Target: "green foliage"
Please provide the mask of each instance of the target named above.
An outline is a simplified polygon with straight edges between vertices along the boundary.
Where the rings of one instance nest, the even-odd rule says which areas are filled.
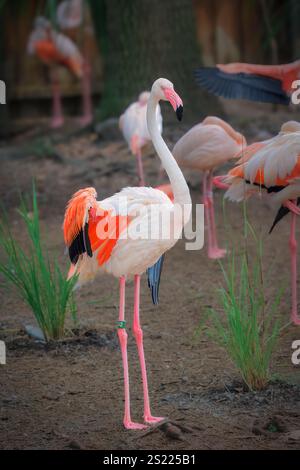
[[[51,139],[49,138],[37,138],[33,140],[26,146],[26,152],[27,154],[31,154],[39,158],[51,157],[52,156],[56,153]]]
[[[63,337],[66,314],[69,309],[74,321],[76,320],[76,308],[72,294],[76,281],[76,276],[68,281],[55,260],[52,266],[48,254],[43,248],[41,241],[38,207],[35,189],[33,189],[32,206],[32,212],[29,211],[23,199],[19,213],[24,223],[28,237],[26,252],[12,234],[5,213],[0,223],[0,246],[5,254],[6,262],[0,261],[0,271],[8,282],[15,286],[20,296],[31,308],[38,324],[47,340],[55,340]]]
[[[244,382],[250,390],[261,390],[267,386],[271,378],[270,365],[272,356],[280,330],[279,320],[276,318],[283,292],[282,288],[278,290],[276,297],[271,304],[266,303],[265,296],[265,286],[262,267],[262,246],[261,241],[257,240],[257,251],[256,256],[252,256],[250,263],[247,247],[240,257],[236,257],[234,252],[229,256],[228,265],[220,263],[223,275],[224,285],[220,290],[219,295],[220,309],[224,312],[225,318],[216,309],[210,309],[204,321],[198,331],[205,331],[208,337],[223,348],[240,373]],[[250,232],[254,233],[250,226]],[[205,323],[207,328],[203,329]]]
[[[57,9],[57,0],[47,0],[45,10],[45,16],[49,19],[52,24],[52,27],[56,29],[57,27],[56,13]]]

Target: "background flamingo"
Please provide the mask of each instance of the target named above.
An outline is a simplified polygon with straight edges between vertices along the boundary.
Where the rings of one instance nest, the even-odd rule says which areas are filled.
[[[292,63],[280,65],[259,65],[243,63],[219,64],[215,67],[201,67],[196,70],[196,80],[202,87],[218,96],[233,99],[244,99],[261,102],[275,103],[288,105],[290,102],[290,96],[293,91],[292,85],[294,81],[300,78],[300,59]]]
[[[148,269],[149,284],[152,291],[153,300],[157,301],[158,287],[162,263],[162,255],[176,243],[184,225],[189,219],[191,208],[191,201],[188,186],[176,162],[161,136],[159,124],[157,120],[157,108],[160,100],[169,101],[178,117],[182,116],[182,101],[175,92],[172,83],[165,79],[159,79],[154,82],[148,103],[147,118],[149,131],[152,141],[170,180],[174,197],[175,205],[163,191],[148,187],[137,187],[125,188],[120,192],[102,201],[96,201],[96,192],[92,187],[77,192],[70,201],[66,211],[64,225],[64,235],[72,263],[70,275],[77,274],[79,285],[91,279],[100,271],[109,273],[120,279],[120,305],[118,331],[124,368],[125,403],[124,426],[129,429],[141,429],[145,425],[133,422],[131,418],[127,350],[127,334],[125,328],[125,280],[134,277],[135,291],[133,329],[137,344],[142,375],[144,398],[144,422],[152,424],[163,418],[152,417],[150,408],[147,378],[143,344],[143,334],[140,323],[139,313],[140,275]],[[149,227],[159,230],[158,217],[163,216],[172,217],[175,231],[174,235],[165,240],[159,236],[149,238]],[[129,231],[138,228],[139,237],[121,237],[126,227]],[[185,208],[189,211],[184,221],[179,209]]]
[[[51,78],[53,91],[53,116],[51,126],[54,128],[60,127],[64,121],[62,110],[60,88],[59,80],[57,74],[57,70],[58,66],[64,66],[78,78],[83,78],[84,62],[82,56],[79,50],[72,40],[66,36],[54,30],[48,20],[43,17],[38,17],[35,21],[33,30],[29,38],[27,49],[29,54],[34,54],[45,64],[50,67]],[[89,91],[85,85],[83,88],[83,102],[84,112],[82,120],[82,124],[86,124],[91,121],[91,99]]]
[[[236,156],[246,145],[245,139],[241,134],[237,132],[227,123],[221,119],[216,117],[207,117],[203,122],[195,126],[186,133],[176,144],[173,150],[174,156],[180,167],[203,172],[203,202],[205,206],[205,212],[208,230],[208,256],[212,259],[216,259],[224,256],[227,251],[218,247],[215,223],[212,179],[213,181],[213,171],[219,166],[225,163]]]
[[[291,212],[291,229],[289,242],[291,255],[292,308],[291,319],[295,324],[300,325],[300,318],[297,312],[297,256],[296,258],[297,245],[295,234],[296,216],[300,214],[300,209],[296,206],[300,201],[300,160],[300,123],[293,121],[283,124],[280,134],[264,143],[252,144],[246,158],[242,158],[239,165],[232,169],[225,180],[229,187],[224,196],[233,201],[240,201],[245,199],[254,193],[266,193],[273,203],[281,206],[276,216],[270,231],[271,232],[279,221],[289,212]]]
[[[57,6],[57,21],[61,29],[73,29],[78,27],[82,24],[83,18],[83,0],[64,0]]]
[[[141,186],[145,185],[142,157],[142,149],[151,139],[148,129],[146,116],[147,112],[147,104],[150,96],[150,92],[144,91],[139,96],[138,101],[131,104],[120,117],[119,122],[119,126],[128,145],[132,153],[136,157],[137,163],[137,170],[139,178],[139,182]],[[160,135],[162,132],[162,117],[159,104],[156,109],[158,128]]]
[[[89,35],[91,30],[91,26],[86,24],[87,10],[84,4],[84,0],[64,0],[58,5],[56,15],[58,24],[62,30],[72,30],[82,27],[81,42],[83,43],[81,47],[83,59],[82,82],[82,86],[83,106],[84,112],[83,116],[80,120],[81,125],[85,126],[91,123],[93,119],[92,100],[91,77],[91,61],[89,43],[87,40],[87,35]]]

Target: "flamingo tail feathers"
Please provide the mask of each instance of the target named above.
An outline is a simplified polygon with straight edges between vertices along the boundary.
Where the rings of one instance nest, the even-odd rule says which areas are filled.
[[[148,285],[151,291],[152,300],[154,305],[157,305],[159,302],[159,290],[161,275],[165,255],[162,255],[156,263],[151,267],[147,269],[148,281]]]

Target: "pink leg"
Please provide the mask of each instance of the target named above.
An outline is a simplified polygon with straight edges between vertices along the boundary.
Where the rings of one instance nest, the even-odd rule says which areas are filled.
[[[82,88],[83,106],[83,115],[81,119],[80,118],[80,123],[82,126],[86,126],[90,124],[93,119],[92,104],[91,94],[92,96],[91,87],[91,68],[89,63],[86,60],[83,66]]]
[[[59,81],[57,77],[56,76],[56,72],[52,70],[52,81],[53,103],[53,114],[51,123],[51,127],[54,128],[58,128],[62,126],[64,122],[61,100],[60,87]]]
[[[295,213],[291,213],[291,227],[289,245],[290,245],[291,261],[291,271],[292,303],[292,307],[291,320],[295,325],[300,325],[300,319],[297,312],[298,308],[297,295],[297,244],[295,234],[296,221],[296,217],[297,217]]]
[[[143,429],[147,427],[142,424],[136,423],[131,420],[130,403],[129,378],[128,366],[127,349],[127,338],[128,336],[125,327],[125,276],[120,279],[120,295],[119,318],[119,323],[118,334],[121,350],[123,363],[124,375],[125,404],[125,409],[124,418],[123,422],[126,429]]]
[[[139,148],[138,147],[136,155],[137,161],[137,166],[139,178],[139,185],[141,186],[145,186],[144,175],[142,158],[141,149]]]
[[[207,196],[207,183],[208,173],[204,171],[203,175],[203,179],[202,183],[203,189],[203,199],[204,209],[205,213],[204,213],[207,226],[208,244],[208,256],[210,259],[210,255],[212,251],[211,227],[209,206],[210,202]]]
[[[134,280],[135,284],[134,303],[134,311],[133,332],[136,340],[138,351],[141,370],[142,376],[143,389],[144,399],[144,418],[145,422],[150,424],[158,422],[165,418],[159,417],[155,417],[151,414],[149,398],[147,374],[145,360],[143,342],[143,332],[141,328],[140,321],[139,313],[140,291],[140,276],[136,275]]]
[[[217,236],[215,221],[214,203],[213,200],[213,179],[212,172],[210,172],[208,178],[208,198],[210,202],[209,203],[210,218],[211,224],[211,235],[213,250],[211,254],[213,259],[223,258],[226,254],[226,250],[225,249],[221,249],[218,247]]]
[[[283,206],[288,208],[291,212],[292,213],[299,216],[300,214],[300,209],[295,202],[289,200],[285,202],[284,201]]]

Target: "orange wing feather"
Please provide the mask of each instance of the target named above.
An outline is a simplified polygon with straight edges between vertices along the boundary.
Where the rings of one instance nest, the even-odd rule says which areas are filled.
[[[284,178],[277,178],[275,184],[275,186],[287,186],[290,182],[292,180],[300,176],[300,157],[299,157],[291,173]],[[228,174],[231,176],[238,177],[244,179],[244,171],[245,167],[243,163],[231,169]],[[253,182],[260,185],[264,185],[264,170],[262,169],[258,169],[255,178]],[[252,156],[251,154],[250,157]]]
[[[69,57],[61,54],[54,43],[54,42],[48,39],[44,39],[37,42],[35,47],[37,56],[39,57],[41,61],[48,65],[55,64],[59,64],[66,67],[73,72],[76,76],[80,77],[82,74],[82,65],[80,61],[76,60],[76,58],[71,56]]]
[[[88,232],[92,250],[94,252],[98,249],[97,258],[99,266],[103,265],[110,258],[112,251],[116,244],[121,234],[127,227],[130,221],[130,216],[111,215],[109,211],[104,211],[103,215],[97,216],[92,219],[89,224],[89,230]]]
[[[69,249],[73,252],[70,256],[73,263],[73,255],[77,263],[78,256],[86,253],[86,246],[82,246],[82,241],[80,248],[76,245],[79,234],[83,235],[87,222],[88,224],[88,240],[92,254],[98,250],[97,259],[100,266],[107,262],[121,234],[127,227],[131,220],[130,216],[113,215],[111,211],[103,210],[101,211],[99,205],[96,200],[97,194],[94,188],[85,188],[76,192],[70,200],[66,209],[63,227],[65,242]]]
[[[68,203],[65,214],[64,222],[63,227],[65,244],[69,247],[78,235],[83,228],[87,220],[88,216],[88,211],[92,208],[97,209],[97,203],[96,199],[97,195],[96,190],[91,187],[89,188],[81,189],[74,194]]]

